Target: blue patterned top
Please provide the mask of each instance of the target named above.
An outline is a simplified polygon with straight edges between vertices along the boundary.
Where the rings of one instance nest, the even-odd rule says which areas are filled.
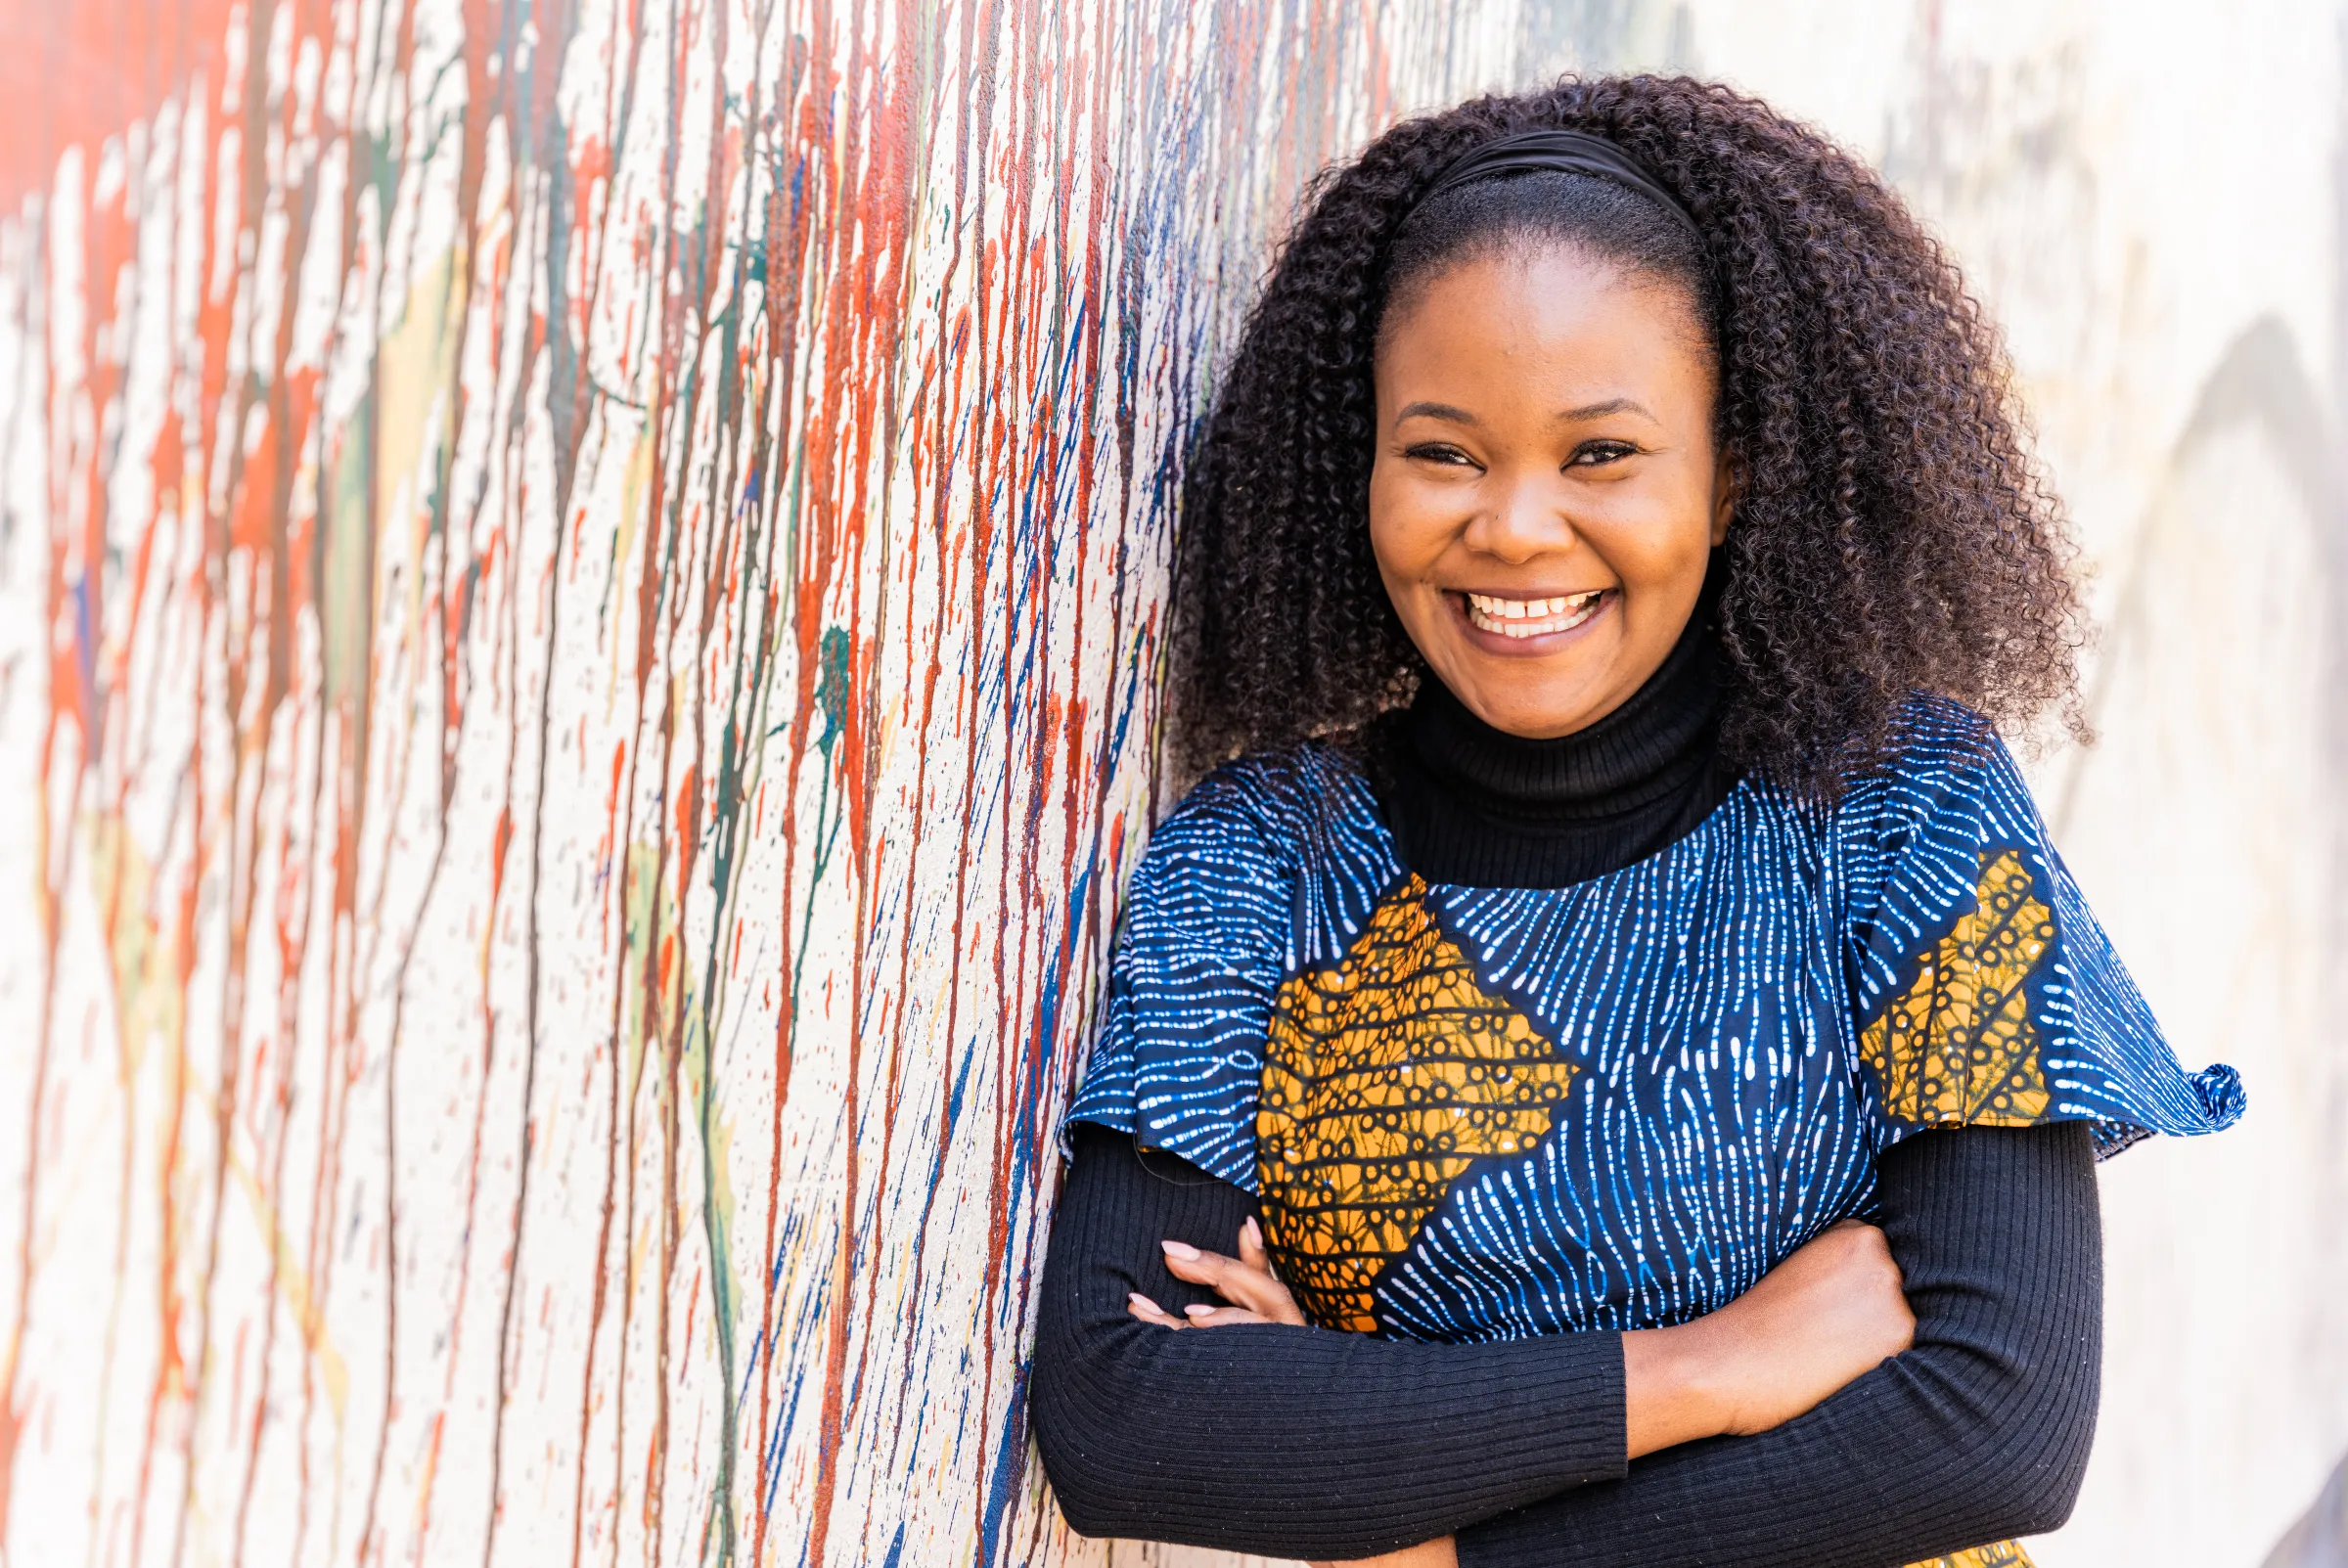
[[[1898,761],[1827,805],[1746,781],[1693,832],[1648,860],[1562,889],[1500,889],[1426,883],[1403,866],[1366,782],[1343,754],[1319,746],[1240,760],[1203,781],[1154,835],[1129,894],[1099,1040],[1070,1118],[1127,1132],[1261,1196],[1270,1250],[1308,1317],[1328,1326],[1452,1341],[1670,1324],[1718,1309],[1829,1224],[1869,1207],[1877,1152],[1923,1128],[2088,1120],[2105,1155],[2148,1134],[2213,1132],[2239,1117],[2243,1094],[2231,1067],[2186,1074],[2059,859],[2010,756],[1983,721],[1954,703],[1919,703]]]

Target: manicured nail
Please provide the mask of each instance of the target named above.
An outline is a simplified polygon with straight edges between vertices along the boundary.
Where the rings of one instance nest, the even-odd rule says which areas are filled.
[[[1209,1304],[1193,1304],[1184,1309],[1186,1316],[1197,1318],[1211,1314],[1215,1309]]]
[[[1253,1217],[1249,1217],[1244,1223],[1243,1228],[1249,1244],[1259,1247],[1263,1245],[1261,1231],[1257,1222]]]
[[[1200,1256],[1199,1250],[1189,1244],[1174,1240],[1164,1240],[1160,1244],[1167,1255],[1184,1260],[1195,1260]]]
[[[1129,1304],[1149,1313],[1163,1313],[1161,1309],[1150,1298],[1137,1292],[1131,1292],[1129,1296]]]

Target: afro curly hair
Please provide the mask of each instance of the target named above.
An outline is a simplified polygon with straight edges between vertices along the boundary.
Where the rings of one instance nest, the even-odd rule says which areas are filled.
[[[2084,626],[2063,516],[2027,452],[2000,337],[1945,252],[1874,173],[1815,131],[1714,82],[1645,75],[1566,79],[1531,95],[1492,96],[1398,124],[1317,181],[1256,301],[1217,400],[1193,442],[1176,543],[1171,714],[1176,764],[1194,774],[1244,751],[1361,737],[1378,715],[1406,702],[1426,670],[1385,596],[1370,545],[1367,497],[1375,447],[1373,363],[1382,314],[1396,292],[1478,246],[1549,236],[1685,289],[1712,336],[1720,377],[1717,429],[1738,482],[1714,627],[1726,694],[1721,744],[1733,765],[1787,786],[1834,794],[1845,778],[1889,756],[1911,697],[1933,693],[2014,729],[2055,704],[2082,739],[2075,668]],[[1551,126],[1605,137],[1672,193],[1695,221],[1699,242],[1645,200],[1605,188],[1542,213],[1525,194],[1476,201],[1472,184],[1420,204],[1439,175],[1469,148],[1516,131]],[[1547,189],[1600,184],[1581,176],[1540,175]]]

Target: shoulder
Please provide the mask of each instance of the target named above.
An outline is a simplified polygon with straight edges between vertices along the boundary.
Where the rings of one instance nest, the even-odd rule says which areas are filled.
[[[2005,824],[2011,831],[2037,833],[2036,808],[2016,762],[1990,721],[1968,706],[1945,697],[1919,694],[1909,700],[1897,717],[1890,755],[1849,781],[1833,811],[1838,836],[1897,845],[1939,824]]]
[[[1360,830],[1376,813],[1365,778],[1352,758],[1324,742],[1307,742],[1296,746],[1248,754],[1216,769],[1193,786],[1153,833],[1148,858],[1229,858],[1291,862],[1332,831]]]

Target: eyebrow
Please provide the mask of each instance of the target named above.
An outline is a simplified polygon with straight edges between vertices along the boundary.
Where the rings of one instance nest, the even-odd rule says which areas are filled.
[[[1655,417],[1649,410],[1634,399],[1626,397],[1615,398],[1563,411],[1557,417],[1562,421],[1577,422],[1600,418],[1618,413],[1633,413],[1653,421]]]
[[[1601,418],[1619,413],[1633,413],[1653,421],[1656,417],[1637,400],[1625,396],[1561,411],[1556,416],[1559,421],[1576,423]],[[1422,400],[1406,405],[1396,415],[1396,424],[1422,417],[1472,426],[1479,423],[1470,412],[1453,405]]]

